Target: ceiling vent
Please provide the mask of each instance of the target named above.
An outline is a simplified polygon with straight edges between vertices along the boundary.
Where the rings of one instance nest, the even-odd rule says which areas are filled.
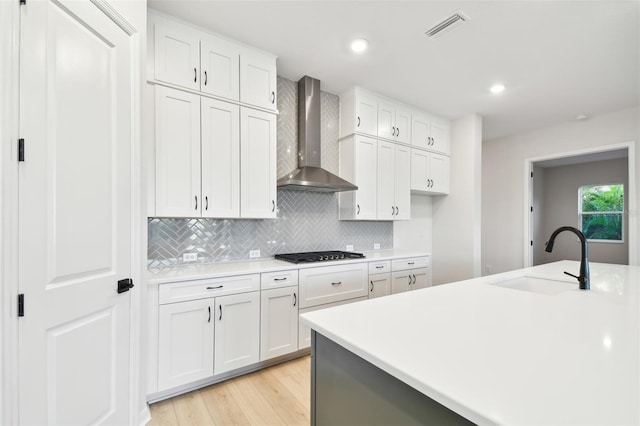
[[[435,38],[439,36],[444,32],[462,23],[466,22],[469,18],[460,12],[456,12],[443,20],[425,32],[425,35],[431,38]]]

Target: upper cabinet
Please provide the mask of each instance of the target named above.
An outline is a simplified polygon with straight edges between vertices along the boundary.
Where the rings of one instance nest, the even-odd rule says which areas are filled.
[[[411,125],[412,132],[411,135],[411,145],[416,148],[420,148],[441,153],[448,155],[450,154],[450,125],[448,121],[428,116],[428,115],[414,111],[412,114]]]
[[[378,128],[377,133],[378,137],[404,143],[410,143],[411,119],[411,114],[409,110],[395,103],[383,100],[379,100],[378,105]]]
[[[215,35],[201,31],[156,13],[149,13],[149,38],[153,40],[153,77],[156,81],[204,93],[225,100],[239,102],[245,105],[275,111],[277,107],[277,93],[276,57],[272,55]]]
[[[371,136],[377,136],[378,130],[378,101],[376,96],[359,88],[354,88],[340,97],[340,138],[355,133],[363,134]]]

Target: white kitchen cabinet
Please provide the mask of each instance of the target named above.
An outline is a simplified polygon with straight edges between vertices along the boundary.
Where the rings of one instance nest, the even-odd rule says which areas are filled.
[[[359,298],[344,300],[337,302],[327,304],[319,305],[307,308],[302,308],[298,311],[300,315],[310,312],[351,303],[367,300],[367,296],[359,297]],[[310,347],[311,344],[310,339],[310,328],[300,320],[299,323],[299,329],[298,346],[300,350]]]
[[[423,288],[430,286],[429,269],[427,268],[418,268],[414,269],[392,272],[391,277],[391,293],[393,294]]]
[[[195,90],[200,90],[200,41],[201,33],[171,20],[160,17],[156,17],[149,23],[153,30],[155,79],[160,81]]]
[[[410,143],[411,125],[411,113],[408,109],[403,107],[399,104],[378,98],[378,122],[377,137],[392,140],[397,142],[406,143]]]
[[[241,115],[241,148],[240,152],[241,164],[241,176],[240,180],[241,190],[241,218],[276,218],[277,199],[276,188],[276,116],[270,113],[242,107],[240,111]]]
[[[349,263],[345,264],[301,269],[299,273],[300,308],[307,308],[313,306],[335,302],[360,297],[366,297],[368,290],[367,286],[368,270],[368,263]]]
[[[410,148],[381,140],[378,141],[377,160],[377,220],[410,220]]]
[[[202,92],[226,99],[239,101],[240,83],[239,65],[240,61],[240,48],[236,44],[218,37],[210,35],[203,35],[200,44],[200,58],[201,62],[200,67],[201,71],[200,76],[201,83],[199,88]]]
[[[275,288],[261,291],[261,317],[260,326],[261,330],[260,345],[260,360],[262,361],[289,353],[294,352],[298,349],[298,286],[291,286],[287,287]]]
[[[216,375],[249,365],[258,362],[260,358],[260,291],[215,297],[215,313],[214,320],[215,324],[214,341],[214,374]]]
[[[449,194],[449,177],[450,160],[448,156],[415,149],[411,149],[411,192],[430,194]]]
[[[214,357],[213,350],[214,345],[213,298],[202,299],[163,305],[159,306],[158,363],[158,390],[163,390],[213,376]]]
[[[203,97],[201,101],[201,162],[202,166],[201,175],[202,192],[201,217],[221,217],[232,218],[240,216],[240,146],[239,123],[239,107],[229,103]]]
[[[276,111],[277,107],[277,80],[276,61],[275,57],[255,51],[246,49],[242,51],[240,59],[240,98],[241,102],[257,106],[263,108]]]
[[[341,140],[339,144],[339,176],[358,186],[358,191],[339,192],[339,220],[377,220],[377,139],[359,135],[353,135],[348,138]]]
[[[369,275],[369,299],[386,296],[391,294],[391,273],[385,273],[379,274]]]
[[[344,137],[356,133],[372,136],[377,136],[378,132],[378,99],[374,94],[356,87],[341,95],[340,98],[340,137]]]
[[[196,217],[200,215],[202,203],[201,191],[200,130],[200,97],[193,94],[156,85],[155,110],[156,114],[155,125],[156,140],[155,147],[156,171],[155,193],[156,205],[156,216]]]
[[[447,155],[450,155],[450,124],[448,121],[429,116],[419,112],[413,111],[411,121],[411,145],[415,147],[437,152]]]

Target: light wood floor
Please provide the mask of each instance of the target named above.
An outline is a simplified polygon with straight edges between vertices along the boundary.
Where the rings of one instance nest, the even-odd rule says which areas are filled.
[[[220,383],[173,398],[150,405],[152,419],[148,426],[170,425],[310,425],[310,357],[306,356],[288,362]]]

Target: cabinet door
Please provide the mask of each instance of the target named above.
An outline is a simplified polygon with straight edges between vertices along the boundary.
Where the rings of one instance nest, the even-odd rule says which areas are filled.
[[[243,50],[240,59],[240,100],[245,103],[272,110],[277,110],[277,86],[276,63],[275,58],[256,52],[248,50]]]
[[[411,290],[414,290],[428,287],[431,285],[430,281],[429,268],[421,268],[419,269],[413,269],[409,271],[412,279]]]
[[[296,351],[298,348],[298,301],[297,286],[264,290],[261,293],[261,328],[260,351],[261,355],[260,360],[262,361]]]
[[[430,189],[431,192],[442,193],[446,194],[449,193],[449,157],[433,153],[434,154],[430,154],[429,176],[432,181],[432,186]]]
[[[410,270],[405,271],[392,272],[391,290],[391,293],[394,294],[409,291],[411,287],[413,280]]]
[[[369,276],[369,299],[385,296],[391,294],[391,274],[387,273],[388,274],[377,274]]]
[[[409,110],[398,107],[395,111],[395,141],[403,143],[410,143],[411,125],[411,113]]]
[[[155,130],[156,180],[156,216],[200,217],[201,200],[200,141],[200,96],[160,86],[155,86],[156,104]]]
[[[429,118],[425,115],[414,112],[411,118],[411,145],[420,148],[429,148],[430,142],[429,138],[430,136],[430,123]]]
[[[428,179],[430,155],[428,152],[420,150],[415,150],[411,149],[411,190],[418,191],[428,191],[429,189]]]
[[[356,194],[356,213],[355,218],[361,220],[375,220],[377,203],[376,197],[377,189],[377,173],[376,169],[377,159],[377,140],[370,138],[357,135],[355,149],[356,153],[355,158],[356,165],[355,178],[355,183],[358,187]]]
[[[394,196],[395,186],[394,180],[395,158],[395,146],[392,142],[378,141],[377,147],[377,220],[393,220],[395,217],[395,200]]]
[[[276,118],[273,114],[242,107],[241,112],[241,184],[241,218],[276,218]]]
[[[410,198],[411,184],[411,163],[410,148],[396,144],[394,159],[395,163],[394,168],[394,195],[396,211],[395,220],[408,220],[411,216],[411,202]]]
[[[215,217],[236,218],[240,216],[240,149],[239,126],[239,106],[203,97],[201,101],[201,113],[202,139],[201,143],[202,163],[202,217]]]
[[[155,58],[154,63],[156,80],[162,81],[195,90],[200,90],[200,34],[182,25],[160,18],[156,18],[154,25]]]
[[[213,36],[206,36],[201,41],[201,91],[210,94],[232,100],[239,100],[239,60],[240,56],[238,47],[227,41]]]
[[[163,390],[212,376],[213,372],[213,347],[214,341],[213,298],[163,305],[159,306],[158,377],[158,390]]]
[[[260,291],[240,294],[216,297],[215,302],[215,339],[214,374],[219,374],[252,364],[259,361],[260,349],[259,345],[260,335]]]
[[[381,138],[390,139],[395,139],[395,108],[394,104],[380,100],[378,102],[377,137]]]
[[[356,132],[363,133],[374,136],[376,136],[378,131],[378,123],[377,125],[378,117],[378,103],[376,97],[360,92],[355,94],[356,109],[355,126]]]
[[[432,150],[443,153],[449,155],[450,153],[450,125],[446,123],[435,120],[431,122],[431,132],[432,144],[430,148]]]

